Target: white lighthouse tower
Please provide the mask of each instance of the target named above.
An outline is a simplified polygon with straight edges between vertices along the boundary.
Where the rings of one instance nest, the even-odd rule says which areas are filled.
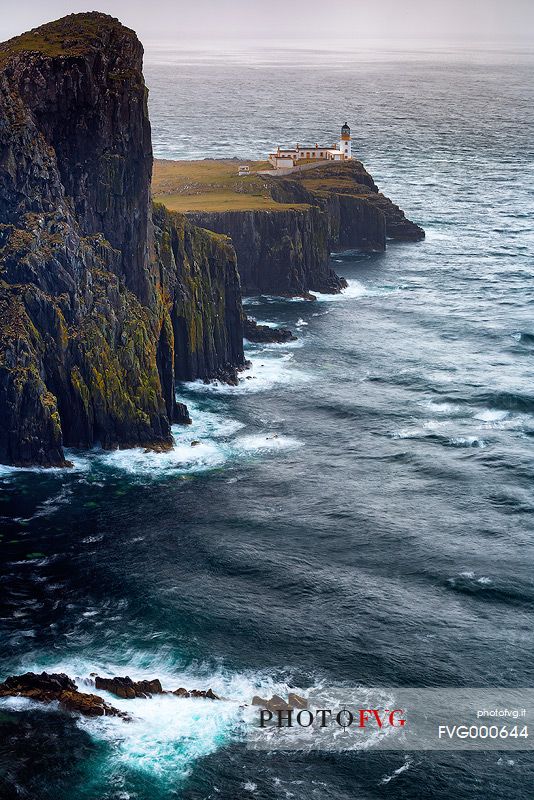
[[[344,160],[349,160],[352,158],[351,139],[351,135],[350,128],[346,122],[341,129],[341,139],[339,143],[339,148],[343,154]]]

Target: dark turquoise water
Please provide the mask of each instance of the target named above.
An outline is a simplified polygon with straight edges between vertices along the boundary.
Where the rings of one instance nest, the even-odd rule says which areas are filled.
[[[259,320],[293,327],[300,339],[289,346],[249,349],[253,367],[238,387],[178,386],[194,417],[193,430],[176,429],[177,449],[170,455],[75,453],[75,470],[42,472],[1,469],[1,674],[46,667],[86,679],[90,672],[161,677],[166,686],[213,687],[230,703],[161,699],[129,701],[138,719],[129,725],[109,720],[79,722],[20,702],[0,706],[0,791],[6,797],[102,800],[370,798],[531,798],[534,761],[527,753],[457,755],[415,753],[261,754],[244,749],[239,706],[253,695],[323,684],[354,686],[533,686],[534,364],[532,62],[522,53],[365,54],[357,57],[307,53],[225,57],[152,51],[146,67],[156,155],[165,157],[260,156],[274,144],[310,138],[332,140],[346,117],[354,130],[356,151],[379,183],[428,233],[420,244],[391,244],[386,254],[333,256],[334,265],[350,282],[345,295],[310,302],[249,298],[248,310]]]

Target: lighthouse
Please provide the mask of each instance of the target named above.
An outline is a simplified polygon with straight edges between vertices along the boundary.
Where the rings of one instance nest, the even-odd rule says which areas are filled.
[[[352,156],[350,128],[346,122],[341,129],[341,139],[335,143],[331,147],[318,144],[312,145],[304,145],[298,144],[294,147],[278,147],[276,151],[269,153],[268,160],[275,169],[290,170],[297,167],[307,168],[321,162],[330,161],[342,162],[346,160],[351,160]]]
[[[351,135],[350,128],[346,122],[341,129],[341,139],[339,143],[339,148],[343,154],[344,159],[352,159],[351,144]]]

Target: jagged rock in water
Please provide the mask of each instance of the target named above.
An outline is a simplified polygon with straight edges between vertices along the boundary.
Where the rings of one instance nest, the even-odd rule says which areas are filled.
[[[95,676],[95,688],[110,692],[123,699],[148,698],[155,694],[172,694],[179,697],[195,697],[213,699],[220,699],[211,689],[203,690],[194,689],[188,690],[182,687],[176,690],[170,692],[163,689],[160,680],[156,679],[133,681],[129,676],[108,678],[103,678],[99,676]]]
[[[176,402],[175,407],[175,412],[174,416],[175,422],[184,425],[188,425],[192,424],[192,420],[189,414],[186,404],[180,402]]]
[[[424,238],[424,230],[406,218],[403,212],[381,193],[361,162],[354,160],[343,164],[323,164],[311,169],[282,176],[264,175],[266,186],[274,201],[282,204],[295,204],[302,207],[247,211],[188,212],[187,216],[198,225],[230,236],[237,253],[242,286],[245,294],[269,293],[274,294],[304,295],[310,291],[336,293],[346,286],[346,281],[335,274],[330,265],[331,251],[355,248],[370,251],[383,251],[388,238],[404,241],[416,241]]]
[[[181,687],[171,693],[178,697],[190,698],[191,697],[198,698],[220,700],[219,696],[214,693],[210,687],[208,690],[196,690],[198,689],[187,690]]]
[[[289,693],[287,702],[281,697],[277,695],[273,695],[269,700],[256,695],[254,695],[251,701],[251,705],[263,707],[271,711],[281,711],[293,709],[306,709],[308,706],[308,702],[306,699],[295,693]]]
[[[268,701],[268,700],[261,697],[257,695],[254,695],[251,701],[251,705],[260,706],[261,706],[265,707]]]
[[[235,369],[243,366],[241,303],[234,253],[228,242],[195,228],[180,215],[166,216],[156,210],[158,231],[155,237],[149,185],[153,165],[146,89],[142,74],[142,47],[134,33],[106,14],[94,13],[71,15],[0,45],[0,374],[0,462],[17,465],[67,466],[63,446],[88,447],[98,444],[106,448],[141,446],[161,450],[172,448],[171,423],[190,421],[186,408],[175,400],[175,378],[235,378]],[[172,241],[172,259],[165,241]]]
[[[258,324],[255,320],[249,317],[245,317],[244,322],[244,334],[245,338],[252,342],[263,343],[284,343],[290,341],[294,341],[298,338],[288,329],[284,328],[275,328],[265,325]]]
[[[132,718],[127,713],[112,706],[99,696],[89,693],[80,692],[76,683],[64,673],[50,673],[42,672],[41,674],[29,673],[8,677],[0,686],[0,697],[23,697],[45,703],[57,701],[62,708],[87,716],[118,716],[128,721]],[[133,681],[129,676],[108,678],[95,676],[95,688],[112,693],[121,699],[150,698],[155,694],[160,694],[217,700],[222,699],[209,688],[205,690],[180,688],[174,691],[164,691],[158,678],[147,680]]]
[[[288,695],[288,703],[291,707],[299,709],[306,709],[308,706],[308,701],[303,697],[295,693],[291,692]]]
[[[268,710],[273,711],[280,711],[287,710],[291,709],[291,705],[280,696],[275,694],[267,701],[265,706]]]
[[[55,673],[49,674],[44,672],[39,675],[34,673],[28,673],[18,676],[9,676],[0,686],[0,697],[23,697],[47,704],[56,701],[66,710],[76,712],[86,716],[118,716],[129,720],[128,715],[110,705],[97,695],[80,692],[74,681],[63,673]]]
[[[109,678],[103,678],[97,675],[95,678],[95,688],[108,691],[121,698],[130,699],[138,697],[143,698],[149,697],[155,694],[161,694],[163,690],[159,679],[133,681],[129,676]]]

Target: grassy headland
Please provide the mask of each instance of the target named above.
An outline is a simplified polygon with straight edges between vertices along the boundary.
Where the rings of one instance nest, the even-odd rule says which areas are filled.
[[[113,17],[96,12],[90,12],[83,15],[83,27],[80,23],[80,14],[72,14],[29,31],[0,44],[0,64],[5,63],[9,58],[21,53],[36,53],[46,57],[80,57],[92,51],[98,50],[104,40],[109,41],[110,35],[117,34],[121,35],[124,31],[133,33]]]
[[[291,208],[303,209],[308,206],[301,204],[279,203],[273,200],[265,177],[256,173],[260,170],[266,170],[271,167],[267,161],[238,161],[233,159],[188,161],[154,160],[152,187],[154,201],[164,204],[169,210],[183,212],[193,211],[276,210],[283,210]],[[240,165],[249,165],[250,175],[238,176]]]

